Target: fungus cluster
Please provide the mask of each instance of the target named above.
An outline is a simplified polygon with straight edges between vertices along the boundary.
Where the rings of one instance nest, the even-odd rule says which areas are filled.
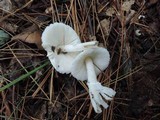
[[[73,29],[69,26],[62,23],[55,23],[48,26],[47,26],[42,34],[42,45],[45,50],[46,50],[47,54],[47,55],[53,66],[57,71],[64,74],[64,73],[69,74],[69,73],[78,80],[83,80],[81,81],[87,80],[88,90],[89,88],[89,93],[92,105],[96,113],[101,113],[102,111],[100,105],[101,105],[105,108],[109,107],[105,100],[112,100],[115,95],[116,92],[112,89],[108,87],[104,86],[103,87],[99,81],[98,83],[97,76],[97,75],[107,68],[108,65],[110,60],[110,56],[108,51],[104,48],[98,46],[98,42],[94,41],[82,43],[79,37]]]

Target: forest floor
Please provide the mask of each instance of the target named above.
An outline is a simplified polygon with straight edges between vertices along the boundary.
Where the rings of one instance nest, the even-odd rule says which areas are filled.
[[[0,5],[0,77],[0,119],[21,120],[94,120],[160,120],[160,1],[156,0],[72,0],[1,0]],[[100,46],[107,48],[110,54],[111,58],[108,68],[99,75],[98,79],[102,84],[113,88],[116,92],[116,94],[113,101],[108,101],[109,108],[99,114],[95,113],[90,101],[86,82],[78,81],[69,74],[60,74],[54,69],[50,63],[45,66],[44,65],[48,60],[46,54],[41,45],[41,35],[46,26],[55,22],[62,22],[71,26],[78,34],[82,42],[97,40]]]

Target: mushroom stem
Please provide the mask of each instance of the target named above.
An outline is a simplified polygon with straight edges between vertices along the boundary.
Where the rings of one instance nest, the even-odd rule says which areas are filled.
[[[91,41],[89,42],[81,43],[81,45],[85,46],[83,47],[88,46],[93,46],[98,45],[98,41]],[[78,43],[78,45],[79,45],[79,44]]]
[[[89,41],[91,42],[80,43],[76,45],[70,45],[60,46],[60,47],[63,53],[64,52],[74,52],[83,51],[85,48],[97,46],[98,45],[98,41]]]
[[[89,57],[85,59],[86,68],[87,70],[88,80],[87,84],[89,89],[89,93],[92,105],[96,113],[101,113],[102,111],[100,107],[101,104],[105,109],[106,107],[107,109],[108,105],[103,99],[104,97],[104,99],[108,100],[112,100],[113,96],[115,96],[115,92],[116,93],[113,89],[100,85],[102,84],[98,82],[95,71],[93,62],[91,58]],[[103,98],[102,97],[103,95]]]
[[[94,65],[92,59],[88,57],[89,58],[86,58],[85,62],[87,70],[88,79],[88,83],[96,83],[97,81],[96,73],[95,72]]]

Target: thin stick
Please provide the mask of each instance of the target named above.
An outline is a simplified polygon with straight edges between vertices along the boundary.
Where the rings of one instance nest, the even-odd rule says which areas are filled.
[[[54,69],[51,69],[52,71],[50,83],[50,103],[52,103],[52,101],[54,93],[53,81]]]

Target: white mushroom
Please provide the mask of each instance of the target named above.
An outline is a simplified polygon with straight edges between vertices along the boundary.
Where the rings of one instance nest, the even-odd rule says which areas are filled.
[[[108,52],[107,49],[99,47],[95,47],[97,48],[89,48],[78,54],[72,64],[72,69],[71,73],[76,79],[81,80],[87,80],[87,84],[89,88],[89,93],[91,100],[91,102],[96,113],[98,113],[102,112],[100,105],[101,105],[105,108],[109,107],[108,106],[108,105],[103,99],[109,100],[113,100],[112,99],[116,92],[112,89],[101,85],[102,84],[98,82],[97,77],[98,74],[105,69],[106,69],[109,63],[110,57]],[[103,98],[102,97],[103,95]]]
[[[78,35],[77,34],[71,27],[63,23],[59,23],[55,22],[57,23],[51,24],[45,28],[45,29],[42,34],[42,45],[47,52],[48,53],[52,54],[53,53],[52,48],[53,47],[55,48],[59,46],[66,45],[75,45],[79,43],[81,43],[81,42]]]
[[[140,30],[141,29],[137,29],[135,32],[136,37],[137,36],[141,36],[142,34]]]
[[[51,24],[45,28],[44,32],[42,34],[42,44],[43,48],[47,51],[47,55],[51,62],[53,66],[58,72],[63,73],[70,73],[71,64],[73,60],[78,53],[79,52],[88,47],[97,45],[98,42],[96,41],[84,43],[81,43],[81,42],[78,35],[77,34],[71,27],[63,23],[53,23],[55,24]]]
[[[75,55],[77,55],[74,53],[62,54],[58,53],[61,52],[61,49],[57,48],[60,46],[69,45],[75,45],[81,43],[81,42],[78,35],[77,34],[71,27],[62,23],[53,23],[55,24],[51,24],[45,28],[44,32],[42,34],[42,44],[43,48],[47,51],[47,55],[53,66],[58,72],[63,73],[70,73],[70,67]]]

